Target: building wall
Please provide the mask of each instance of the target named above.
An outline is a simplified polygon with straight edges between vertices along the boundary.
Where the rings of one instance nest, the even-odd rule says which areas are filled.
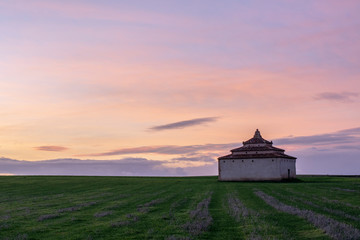
[[[219,181],[251,181],[274,180],[280,180],[283,178],[287,178],[288,174],[288,169],[290,169],[291,176],[295,177],[295,164],[295,160],[290,160],[293,162],[286,162],[287,159],[277,158],[272,159],[270,158],[266,158],[262,159],[235,159],[219,160],[218,164],[219,168]]]
[[[291,159],[281,159],[280,162],[280,168],[281,176],[283,179],[294,178],[296,177],[296,173],[295,162],[297,160]]]

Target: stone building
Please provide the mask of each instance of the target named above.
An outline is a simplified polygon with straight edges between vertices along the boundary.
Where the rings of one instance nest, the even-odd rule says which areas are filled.
[[[284,154],[285,150],[272,146],[272,142],[263,139],[258,129],[255,132],[254,137],[244,142],[242,147],[236,148],[231,150],[231,154],[224,156],[218,158],[219,177],[218,177],[219,181],[261,181],[272,180],[279,181],[285,179],[296,178],[296,158],[288,155]]]

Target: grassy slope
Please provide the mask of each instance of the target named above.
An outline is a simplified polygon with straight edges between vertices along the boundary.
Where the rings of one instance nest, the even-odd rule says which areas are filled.
[[[322,230],[316,227],[303,218],[279,211],[267,204],[253,192],[258,190],[272,196],[286,204],[324,215],[360,230],[360,178],[322,177],[301,177],[302,182],[276,183],[258,183],[218,182],[216,177],[165,178],[105,177],[37,177],[9,176],[0,178],[0,239],[169,239],[180,239],[180,237],[189,237],[193,239],[242,239],[259,237],[267,239],[331,239]],[[235,219],[229,212],[228,198],[229,194],[240,201],[251,214]],[[208,206],[199,204],[210,195],[211,200]],[[208,212],[213,222],[208,226],[204,223],[209,219]]]

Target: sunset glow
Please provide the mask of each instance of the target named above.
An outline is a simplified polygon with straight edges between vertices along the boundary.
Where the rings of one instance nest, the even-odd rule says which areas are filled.
[[[92,160],[112,160],[128,162],[135,158],[134,165],[145,166],[143,172],[124,171],[118,175],[217,175],[217,158],[251,137],[258,127],[265,139],[270,140],[297,158],[298,174],[360,174],[360,1],[341,1],[324,0],[310,1],[204,1],[72,1],[14,0],[0,2],[0,157],[0,174],[28,174],[14,169],[8,160],[25,160],[38,164],[43,160],[59,159]],[[64,164],[71,164],[71,160],[66,160]]]

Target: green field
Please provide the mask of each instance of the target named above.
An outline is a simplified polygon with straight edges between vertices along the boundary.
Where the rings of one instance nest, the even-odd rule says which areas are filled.
[[[360,178],[350,177],[300,177],[298,181],[290,182],[218,182],[216,177],[159,178],[151,177],[101,177],[33,176],[0,176],[0,239],[360,239]]]

